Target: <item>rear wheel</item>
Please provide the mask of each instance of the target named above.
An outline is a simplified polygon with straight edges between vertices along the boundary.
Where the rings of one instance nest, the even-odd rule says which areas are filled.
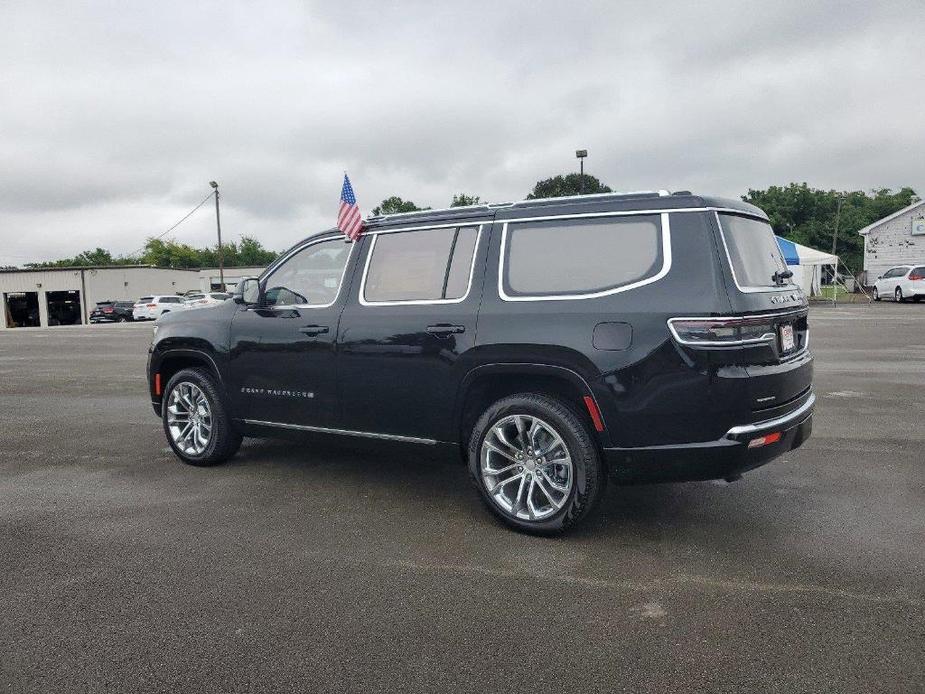
[[[894,295],[894,299],[897,303],[901,303],[905,300],[904,299],[902,291],[900,287],[896,287]]]
[[[469,442],[469,469],[472,480],[490,510],[507,524],[522,531],[547,535],[559,533],[578,523],[600,502],[606,483],[606,476],[598,449],[585,423],[568,407],[561,402],[543,395],[527,393],[504,398],[492,405],[476,423]]]
[[[162,418],[164,430],[171,448],[180,459],[191,465],[204,466],[214,465],[225,461],[236,453],[242,443],[242,436],[235,430],[215,379],[209,371],[201,368],[191,368],[180,371],[171,378],[165,391],[162,407]]]

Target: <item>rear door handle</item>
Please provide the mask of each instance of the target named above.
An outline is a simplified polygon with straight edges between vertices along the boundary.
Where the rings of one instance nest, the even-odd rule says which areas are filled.
[[[426,326],[426,332],[436,336],[447,336],[453,334],[465,333],[465,326],[460,325],[440,324]]]
[[[313,325],[308,325],[300,328],[300,332],[306,335],[311,336],[316,336],[321,334],[325,334],[329,332],[329,326]]]

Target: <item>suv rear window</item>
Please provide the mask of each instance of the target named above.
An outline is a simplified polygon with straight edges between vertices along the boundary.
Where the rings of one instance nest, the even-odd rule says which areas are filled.
[[[138,303],[149,303],[153,301],[153,296],[145,296],[147,297],[143,297],[139,298]]]
[[[787,271],[787,267],[770,224],[764,221],[721,212],[720,217],[723,238],[728,254],[736,284],[740,289],[777,287],[781,284],[793,284],[792,279],[777,281],[775,273]]]
[[[181,303],[181,297],[175,297],[171,296],[169,297],[161,297],[159,301],[162,303]]]
[[[472,263],[479,233],[475,227],[463,227],[377,234],[374,238],[363,287],[363,299],[372,303],[414,301],[455,301],[466,297],[470,283]]]
[[[665,266],[665,252],[660,217],[655,215],[591,219],[566,219],[510,223],[505,233],[502,281],[503,296],[509,297],[580,296],[617,291],[621,288],[655,278]]]

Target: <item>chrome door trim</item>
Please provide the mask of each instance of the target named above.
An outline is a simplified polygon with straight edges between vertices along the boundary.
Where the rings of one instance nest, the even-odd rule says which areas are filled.
[[[243,419],[244,424],[271,427],[307,432],[348,436],[367,438],[428,445],[437,445],[437,441],[432,439],[381,433],[344,430],[322,427],[265,421],[259,420]]]

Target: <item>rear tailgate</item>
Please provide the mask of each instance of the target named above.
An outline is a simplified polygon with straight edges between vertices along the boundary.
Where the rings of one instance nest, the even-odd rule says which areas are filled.
[[[752,409],[760,419],[760,411],[778,408],[798,400],[809,393],[812,383],[812,358],[809,348],[808,302],[800,287],[794,283],[791,273],[801,271],[800,266],[788,267],[768,221],[747,215],[719,213],[717,217],[721,247],[725,253],[726,285],[732,310],[735,315],[755,319],[760,325],[765,340],[737,353],[735,363],[743,368],[747,376],[747,390]]]

